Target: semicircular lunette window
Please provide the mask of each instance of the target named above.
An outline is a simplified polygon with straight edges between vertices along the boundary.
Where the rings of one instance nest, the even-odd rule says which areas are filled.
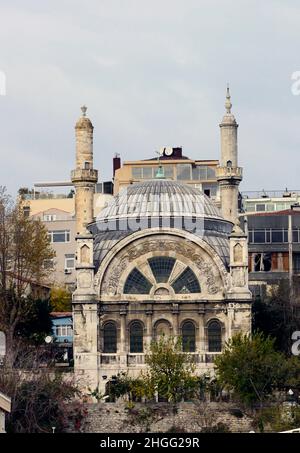
[[[148,259],[149,264],[157,283],[167,283],[168,281],[174,266],[176,259],[171,257],[167,257],[161,256],[159,257],[155,257]]]
[[[151,283],[148,280],[137,268],[134,268],[129,275],[126,281],[124,288],[124,293],[127,294],[149,294],[152,287]]]
[[[183,293],[200,293],[201,289],[198,281],[193,271],[188,267],[179,275],[179,277],[173,282],[172,286],[176,294]]]

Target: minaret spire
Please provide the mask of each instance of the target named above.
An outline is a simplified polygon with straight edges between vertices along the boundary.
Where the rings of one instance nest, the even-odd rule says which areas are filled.
[[[227,88],[226,97],[225,106],[227,114],[231,114],[231,110],[232,106],[230,93],[229,88],[229,84],[227,84]]]
[[[238,148],[237,133],[238,125],[231,111],[232,106],[229,85],[227,85],[225,106],[226,112],[222,119],[220,126],[221,138],[221,150],[220,163],[217,169],[217,177],[220,189],[221,208],[224,218],[231,221],[234,225],[238,223],[238,188],[239,184],[242,179],[242,168],[238,166]]]

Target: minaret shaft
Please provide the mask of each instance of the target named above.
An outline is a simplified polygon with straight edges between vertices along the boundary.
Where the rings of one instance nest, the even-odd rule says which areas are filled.
[[[93,169],[93,126],[91,122],[86,116],[86,107],[82,107],[83,116],[77,121],[75,128],[76,138],[76,169],[71,172],[71,179],[76,191],[75,196],[76,228],[77,234],[85,234],[87,231],[87,225],[93,221],[93,200],[95,189],[95,185],[98,179],[98,175],[97,170]]]
[[[226,108],[226,113],[224,116],[220,125],[221,141],[221,153],[220,164],[217,170],[217,177],[220,188],[220,194],[221,208],[223,216],[234,224],[238,224],[238,201],[239,185],[242,179],[242,168],[238,167],[238,150],[237,133],[238,125],[233,114],[231,112],[232,103],[230,99],[229,88],[227,88],[227,93],[225,106]]]

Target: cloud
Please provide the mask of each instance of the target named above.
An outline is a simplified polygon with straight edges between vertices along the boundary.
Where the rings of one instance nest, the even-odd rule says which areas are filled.
[[[239,123],[239,146],[241,163],[245,168],[242,189],[281,188],[290,185],[297,189],[300,133],[299,124],[300,97],[291,94],[291,74],[300,69],[298,46],[300,35],[298,24],[300,8],[294,1],[279,2],[237,1],[200,0],[169,0],[148,2],[139,0],[92,0],[85,4],[78,0],[46,0],[42,2],[13,0],[9,3],[0,2],[1,25],[0,32],[1,47],[0,70],[6,75],[6,96],[0,96],[1,133],[0,138],[0,182],[14,192],[21,186],[30,186],[37,180],[68,179],[74,164],[74,125],[80,113],[80,106],[85,103],[95,128],[95,163],[102,179],[111,179],[111,159],[116,151],[125,160],[152,157],[155,149],[167,145],[183,145],[185,155],[195,158],[219,158],[219,123],[223,114],[226,83],[230,82],[234,112]]]

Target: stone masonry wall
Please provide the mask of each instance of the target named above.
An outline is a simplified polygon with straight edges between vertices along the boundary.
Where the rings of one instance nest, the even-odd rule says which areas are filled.
[[[164,403],[136,403],[129,405],[123,402],[107,403],[90,404],[88,407],[88,414],[82,427],[82,432],[106,433],[164,432],[200,432],[202,428],[211,429],[220,423],[226,427],[230,432],[248,432],[252,430],[252,419],[243,413],[233,405],[229,403],[219,403],[187,402],[178,404],[175,412],[172,405]]]

